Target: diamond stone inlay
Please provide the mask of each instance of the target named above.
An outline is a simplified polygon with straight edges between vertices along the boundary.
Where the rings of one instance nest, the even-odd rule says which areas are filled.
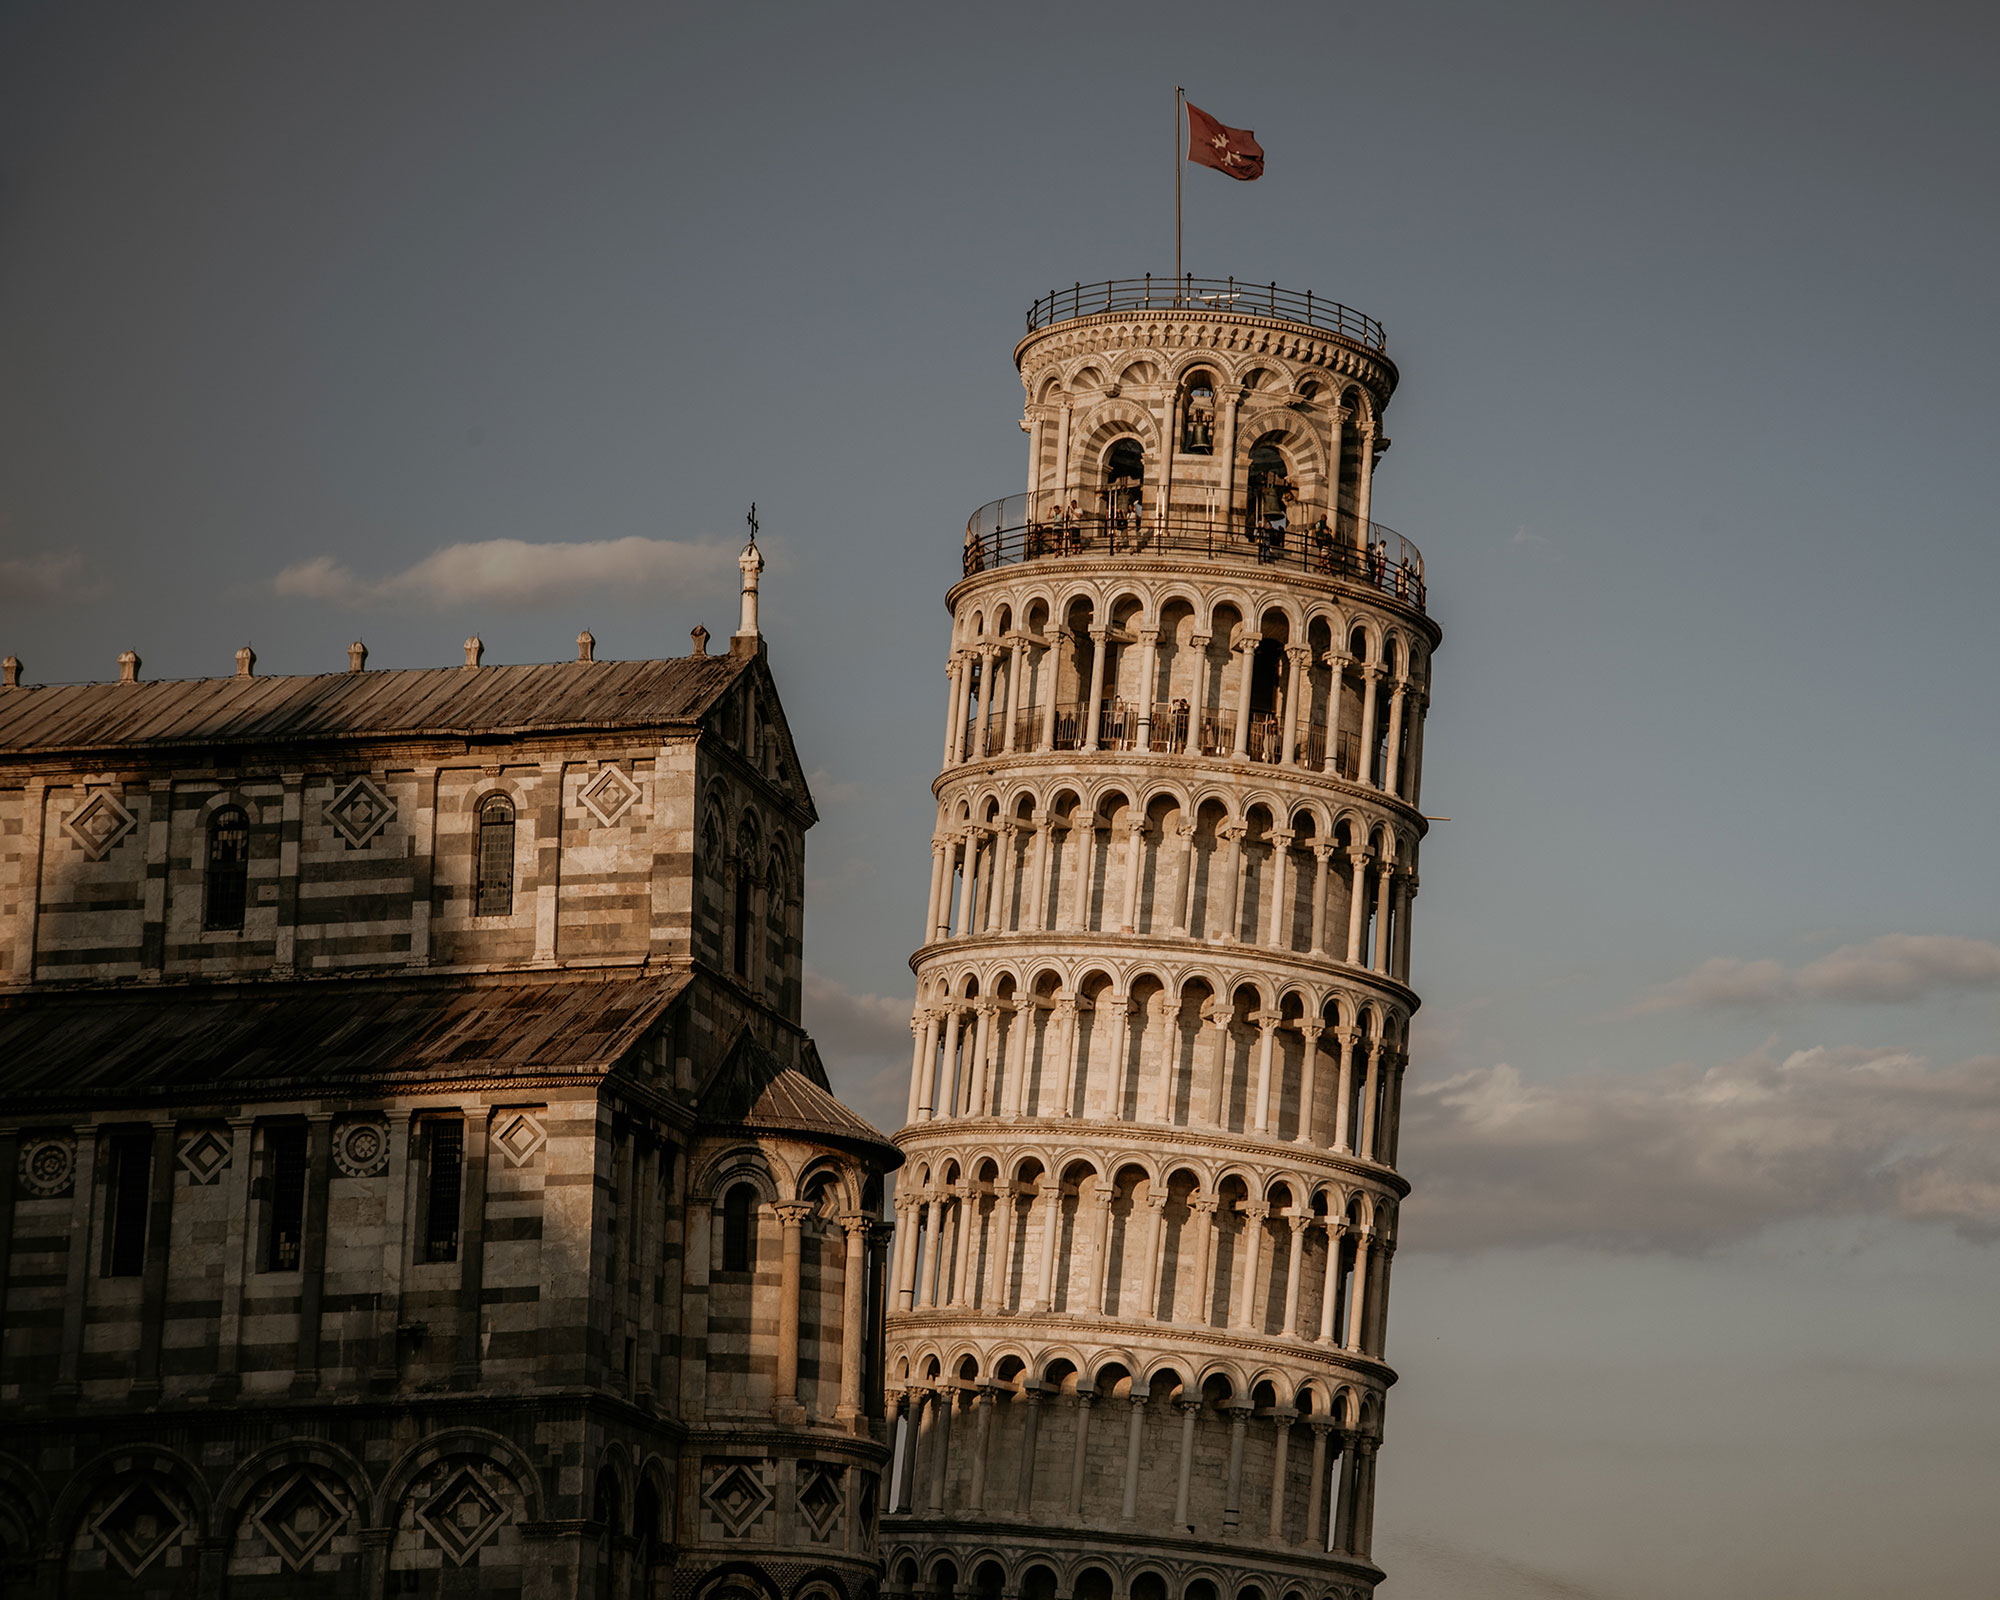
[[[801,1486],[798,1496],[798,1503],[809,1524],[815,1540],[827,1542],[836,1530],[842,1508],[841,1468],[802,1462],[799,1469]]]
[[[584,785],[579,793],[579,799],[605,827],[613,826],[640,797],[640,788],[618,768],[614,765],[604,768]]]
[[[304,1568],[345,1527],[350,1515],[345,1505],[308,1471],[302,1470],[293,1476],[253,1519],[258,1531],[292,1571]]]
[[[495,1534],[506,1518],[505,1510],[479,1482],[470,1468],[461,1468],[416,1512],[416,1519],[455,1564],[463,1565]]]
[[[67,816],[62,825],[64,832],[93,860],[101,860],[137,827],[136,819],[119,801],[107,792],[98,792]]]
[[[226,1138],[216,1129],[203,1127],[182,1141],[177,1158],[197,1186],[210,1184],[230,1165],[231,1147]]]
[[[535,1117],[524,1111],[503,1115],[494,1138],[511,1166],[523,1166],[533,1159],[546,1142],[546,1131]]]
[[[731,1537],[741,1537],[771,1505],[773,1497],[757,1476],[740,1462],[725,1469],[704,1493],[704,1499]]]
[[[167,1501],[149,1480],[140,1479],[103,1510],[92,1523],[92,1531],[129,1577],[137,1577],[179,1539],[187,1524],[180,1511]]]
[[[358,848],[366,845],[394,816],[394,802],[367,777],[356,777],[340,790],[326,810],[327,819],[350,845]]]

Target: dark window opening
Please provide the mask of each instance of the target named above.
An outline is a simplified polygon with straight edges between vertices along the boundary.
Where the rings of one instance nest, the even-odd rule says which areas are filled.
[[[300,1268],[306,1193],[308,1129],[302,1125],[284,1124],[266,1130],[266,1172],[269,1180],[267,1235],[263,1270],[271,1272],[294,1271]]]
[[[243,927],[247,901],[248,819],[244,809],[231,806],[218,811],[209,821],[204,926],[209,930],[238,931]]]
[[[151,1176],[152,1141],[149,1133],[116,1134],[109,1143],[109,1190],[107,1208],[108,1225],[104,1274],[109,1277],[141,1276],[144,1272]]]
[[[747,862],[739,862],[736,874],[733,934],[733,970],[739,976],[748,977],[753,887],[754,881]]]
[[[461,1184],[464,1148],[464,1124],[459,1120],[437,1119],[422,1124],[425,1180],[425,1215],[423,1260],[431,1262],[449,1262],[458,1260],[461,1210]]]
[[[515,809],[504,795],[492,795],[482,803],[479,810],[475,914],[479,916],[510,916],[513,910],[515,838]]]
[[[1144,474],[1144,452],[1137,440],[1127,438],[1119,440],[1111,446],[1104,459],[1104,489],[1107,503],[1106,512],[1114,527],[1122,531],[1136,514],[1141,511]]]
[[[1252,527],[1282,532],[1289,524],[1291,508],[1297,494],[1296,488],[1288,474],[1283,456],[1275,447],[1267,443],[1259,443],[1250,452],[1248,480],[1248,513]]]
[[[1197,374],[1190,380],[1185,396],[1182,428],[1181,449],[1184,454],[1212,454],[1215,410],[1215,394],[1207,374]]]
[[[755,1250],[755,1225],[757,1198],[755,1189],[750,1184],[739,1184],[726,1194],[723,1207],[722,1272],[749,1272],[754,1270]]]

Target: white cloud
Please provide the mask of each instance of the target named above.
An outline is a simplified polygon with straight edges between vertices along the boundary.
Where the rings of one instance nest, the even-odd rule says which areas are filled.
[[[632,538],[572,543],[531,543],[511,538],[449,545],[403,571],[378,580],[364,580],[330,558],[320,557],[284,569],[272,583],[277,595],[351,605],[411,600],[438,609],[470,603],[531,607],[613,589],[628,597],[669,592],[720,577],[734,569],[736,551],[725,544]]]
[[[887,1133],[901,1126],[906,1108],[912,1045],[909,1025],[912,1002],[853,992],[809,968],[803,977],[803,1019],[819,1048],[836,1090],[851,1107]]]
[[[1700,1252],[1796,1217],[1870,1217],[1945,1222],[1969,1237],[2000,1240],[2000,1057],[1976,1058],[1942,1070],[1901,1051],[1819,1047],[1779,1057],[1768,1048],[1704,1071],[1685,1065],[1642,1074],[1599,1073],[1534,1085],[1505,1063],[1406,1090],[1402,1150],[1414,1187],[1402,1235],[1412,1246],[1458,1250],[1562,1243],[1620,1250]]]
[[[85,590],[81,557],[74,554],[43,553],[34,556],[0,559],[0,592],[16,604],[81,598]]]
[[[2000,944],[1955,936],[1899,934],[1882,935],[1859,944],[1845,945],[1793,971],[1774,960],[1745,961],[1724,957],[1711,958],[1686,975],[1654,990],[1632,1009],[1637,1014],[1681,1007],[1738,1008],[1767,1007],[1802,999],[1841,1000],[1860,1003],[1902,1003],[1954,989],[2000,989]]]

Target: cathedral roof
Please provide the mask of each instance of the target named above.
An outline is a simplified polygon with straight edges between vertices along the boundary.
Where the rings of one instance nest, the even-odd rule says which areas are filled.
[[[233,677],[13,688],[0,693],[0,752],[45,752],[141,746],[216,746],[385,737],[486,737],[533,733],[630,729],[698,722],[758,658],[743,654],[646,660],[353,671],[318,675]]]
[[[591,1077],[616,1068],[690,980],[685,973],[585,980],[476,982],[455,976],[159,987],[148,990],[47,992],[0,999],[0,1091],[13,1109],[154,1100],[352,1093],[382,1086]]]
[[[879,1130],[847,1108],[830,1090],[816,1052],[808,1042],[804,1055],[805,1068],[793,1067],[760,1043],[745,1028],[702,1093],[698,1110],[703,1123],[737,1126],[760,1131],[797,1134],[865,1146],[891,1169],[901,1164],[902,1154]]]

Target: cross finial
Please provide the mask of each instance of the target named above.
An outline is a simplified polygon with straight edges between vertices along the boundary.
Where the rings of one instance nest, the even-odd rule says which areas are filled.
[[[754,545],[759,529],[759,524],[755,502],[752,502],[750,509],[746,517],[746,521],[750,531],[750,542]]]

